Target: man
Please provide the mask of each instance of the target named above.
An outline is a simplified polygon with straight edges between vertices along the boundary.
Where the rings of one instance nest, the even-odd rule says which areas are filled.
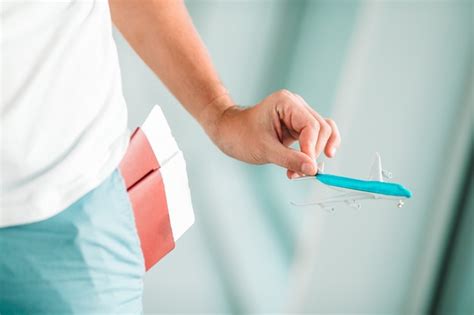
[[[323,118],[308,105],[302,97],[285,90],[275,92],[253,107],[243,108],[236,106],[218,77],[182,1],[172,0],[140,1],[122,0],[96,1],[21,2],[3,2],[1,11],[3,31],[1,46],[2,54],[1,155],[0,278],[0,313],[141,313],[143,261],[127,194],[117,167],[127,147],[128,139],[126,106],[122,95],[119,65],[110,22],[115,24],[134,49],[203,128],[216,145],[226,154],[242,161],[255,164],[274,163],[287,169],[287,177],[314,175],[317,171],[315,160],[322,152],[332,158],[341,141],[334,121]],[[301,152],[287,147],[297,139],[300,145]]]

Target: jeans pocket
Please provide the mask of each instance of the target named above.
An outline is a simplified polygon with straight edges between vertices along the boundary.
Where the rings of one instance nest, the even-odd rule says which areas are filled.
[[[144,265],[144,259],[139,236],[135,220],[132,203],[131,203],[123,176],[121,174],[118,168],[114,173],[116,174],[116,178],[118,186],[118,191],[117,198],[119,198],[124,207],[121,210],[121,214],[124,219],[126,224],[126,228],[128,232],[131,244],[129,245],[133,247],[132,253],[140,260],[141,266],[143,266],[142,274],[145,272]]]

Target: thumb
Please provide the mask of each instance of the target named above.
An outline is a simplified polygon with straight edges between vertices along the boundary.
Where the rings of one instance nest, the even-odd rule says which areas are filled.
[[[315,162],[306,154],[301,152],[285,146],[278,142],[278,144],[274,145],[267,159],[272,163],[276,164],[289,170],[307,175],[315,175],[317,172],[317,166]]]

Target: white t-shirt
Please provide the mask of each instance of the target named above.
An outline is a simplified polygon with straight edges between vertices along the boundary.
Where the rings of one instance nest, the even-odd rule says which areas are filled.
[[[49,218],[67,207],[98,185],[111,174],[120,162],[128,145],[127,112],[122,92],[120,72],[116,48],[112,35],[111,19],[107,1],[7,1],[1,0],[1,21],[0,40],[1,58],[0,155],[0,227],[29,223]]]

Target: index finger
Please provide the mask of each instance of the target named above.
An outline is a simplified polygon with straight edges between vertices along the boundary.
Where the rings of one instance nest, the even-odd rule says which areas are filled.
[[[332,119],[328,118],[325,118],[326,122],[331,126],[332,130],[331,136],[329,138],[326,145],[325,152],[326,156],[330,157],[334,157],[336,153],[337,149],[340,145],[341,141],[341,138],[340,133],[336,124]]]

